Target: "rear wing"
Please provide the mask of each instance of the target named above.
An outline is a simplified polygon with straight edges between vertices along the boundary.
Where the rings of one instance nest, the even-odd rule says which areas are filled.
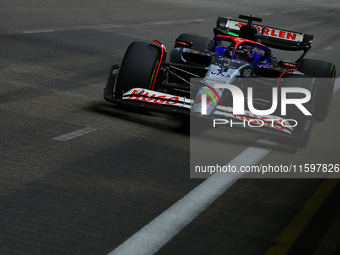
[[[257,24],[251,24],[255,31],[255,34],[253,40],[272,48],[281,49],[281,50],[298,51],[302,50],[306,52],[311,48],[311,44],[314,36],[312,35],[286,30],[265,26]],[[247,25],[247,23],[243,21],[236,20],[229,18],[218,17],[217,21],[217,25],[214,29],[214,35],[240,35],[240,28],[245,25],[249,26],[249,21]],[[256,21],[261,21],[262,19],[258,18],[252,19]],[[239,16],[242,18],[243,15]]]

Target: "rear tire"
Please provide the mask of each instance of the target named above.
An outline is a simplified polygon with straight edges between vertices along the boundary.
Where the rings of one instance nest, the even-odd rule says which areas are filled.
[[[303,59],[299,65],[298,70],[307,75],[316,78],[317,90],[315,106],[315,119],[321,121],[325,120],[327,116],[330,109],[332,98],[336,73],[336,69],[334,64],[327,62],[318,60],[310,59]]]
[[[187,42],[191,42],[192,44],[192,48],[195,49],[203,51],[207,50],[211,51],[214,45],[213,41],[211,39],[204,37],[195,35],[187,34],[182,34],[177,38],[179,39]]]
[[[150,44],[142,42],[133,42],[127,49],[121,64],[119,71],[115,88],[115,99],[121,99],[124,93],[134,88],[139,88],[152,89],[152,85],[155,78],[156,73],[159,63],[161,55],[161,50],[157,46]]]
[[[311,137],[315,116],[315,107],[317,92],[317,88],[314,78],[302,75],[299,77],[288,77],[284,78],[283,82],[282,87],[294,87],[303,88],[309,90],[311,94],[311,99],[307,102],[302,105],[313,115],[303,115],[305,114],[293,104],[288,104],[286,110],[286,115],[285,119],[293,119],[297,121],[297,125],[294,129],[294,138],[286,139],[282,139],[283,143],[287,142],[292,146],[301,148],[306,147]],[[302,93],[289,93],[289,99],[298,99],[302,97]]]
[[[210,39],[200,36],[188,34],[182,34],[177,38],[183,41],[192,43],[192,48],[197,50],[204,51],[206,50],[211,51],[214,45],[213,41]],[[183,63],[182,60],[181,55],[182,57],[182,52],[181,47],[179,47],[175,45],[175,46],[170,56],[170,63]]]

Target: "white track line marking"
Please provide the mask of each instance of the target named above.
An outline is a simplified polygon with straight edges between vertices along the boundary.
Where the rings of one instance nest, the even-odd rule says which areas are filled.
[[[96,131],[96,129],[88,127],[87,128],[79,130],[60,136],[53,138],[54,140],[61,141],[67,141],[74,138],[90,133],[94,131]]]
[[[192,20],[190,21],[196,23],[200,23],[206,20],[202,19],[194,19],[196,20]]]
[[[168,209],[140,230],[107,255],[132,255],[130,254],[147,255],[154,254],[173,237],[187,225],[222,194],[228,190],[236,181],[244,175],[244,173],[237,173],[233,174],[233,178],[225,178],[225,173],[215,173]],[[260,139],[252,146],[248,148],[227,164],[238,167],[243,166],[251,166],[256,164],[270,152],[272,147],[274,147],[278,144],[264,139]],[[335,82],[333,94],[340,89],[340,77]],[[255,147],[258,145],[266,145],[267,149],[265,148]],[[215,178],[220,176],[223,178]]]
[[[169,21],[162,21],[154,23],[157,25],[161,25],[170,24],[172,23]]]
[[[108,28],[121,28],[125,26],[123,25],[102,25],[101,28],[105,28],[103,29]]]
[[[44,29],[46,30],[42,30],[30,31],[23,31],[23,33],[27,34],[40,33],[44,33],[53,32],[56,30]]]
[[[333,94],[337,92],[340,88],[340,78],[339,78],[335,80],[334,89],[333,90]]]
[[[334,47],[326,47],[325,50],[329,50],[333,48]]]
[[[232,174],[233,178],[226,178],[225,174],[221,173],[217,173],[206,180],[164,212],[110,253],[108,255],[129,255],[133,254],[144,255],[154,254],[156,252],[174,236],[188,224],[213,202],[240,178],[241,178],[244,173]],[[243,152],[227,164],[228,165],[236,166],[238,169],[242,166],[248,165],[250,166],[256,164],[272,150],[270,148],[278,144],[262,139],[256,142],[255,146],[250,147]],[[269,148],[260,148],[256,146],[261,145]],[[215,178],[220,176],[221,174],[221,178]]]
[[[110,29],[128,27],[132,27],[150,25],[161,25],[176,24],[192,22],[196,23],[200,23],[204,21],[204,19],[195,19],[191,20],[176,20],[166,21],[152,22],[148,22],[136,24],[123,24],[125,25],[117,24],[105,24],[93,26],[78,26],[65,28],[47,29],[38,30],[26,31],[22,31],[19,33],[30,34],[41,33],[54,32],[71,30],[78,29]]]

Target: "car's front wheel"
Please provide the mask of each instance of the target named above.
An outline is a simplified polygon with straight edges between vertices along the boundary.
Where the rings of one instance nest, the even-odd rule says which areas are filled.
[[[154,45],[148,43],[142,42],[133,42],[127,49],[119,69],[117,80],[115,88],[115,99],[121,99],[123,94],[133,88],[139,88],[152,89],[153,84],[156,78],[157,69],[160,64],[161,59],[161,49]]]

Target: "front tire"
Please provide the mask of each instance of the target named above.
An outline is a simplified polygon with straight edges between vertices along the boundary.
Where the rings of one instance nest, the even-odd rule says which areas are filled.
[[[160,65],[161,51],[157,46],[143,42],[133,42],[127,49],[121,64],[119,71],[115,88],[115,99],[121,99],[124,93],[128,91],[133,88],[139,88],[152,89],[152,85],[156,76],[156,72],[159,65]]]

